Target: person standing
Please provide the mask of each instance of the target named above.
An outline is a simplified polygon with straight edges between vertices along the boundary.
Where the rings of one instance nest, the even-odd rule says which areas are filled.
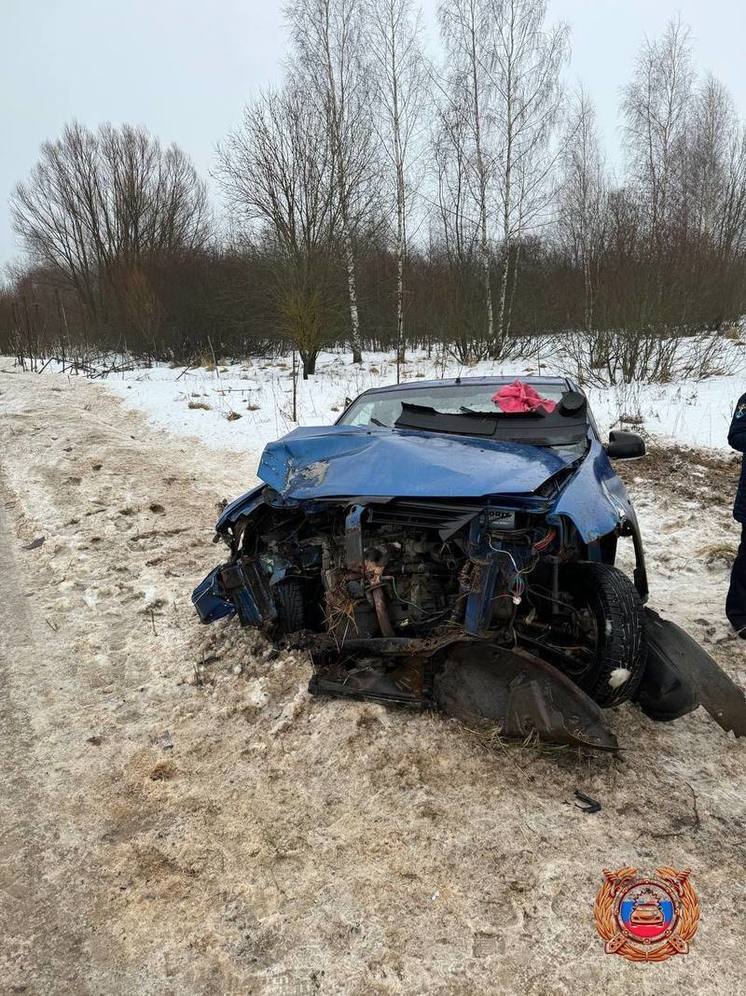
[[[733,512],[734,518],[741,524],[742,532],[740,544],[732,570],[730,585],[726,600],[726,616],[738,635],[746,640],[746,393],[739,400],[734,413],[728,436],[728,441],[731,447],[740,452],[745,454]]]

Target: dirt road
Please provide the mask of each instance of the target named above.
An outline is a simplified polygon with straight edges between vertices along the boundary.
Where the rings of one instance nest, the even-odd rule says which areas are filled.
[[[305,690],[309,670],[302,655],[280,655],[233,624],[199,627],[188,604],[191,587],[217,559],[209,540],[217,501],[247,489],[256,460],[215,453],[153,431],[98,386],[62,378],[0,372],[0,601],[4,612],[0,652],[0,990],[31,993],[346,993],[569,993],[746,992],[746,933],[742,906],[746,840],[746,744],[727,738],[702,711],[671,725],[654,725],[629,706],[614,712],[613,728],[628,750],[615,759],[490,746],[443,720],[368,705],[310,700]],[[734,465],[666,455],[634,465],[631,477],[650,550],[655,605],[684,621],[741,683],[746,677],[742,647],[726,640],[721,615],[728,550],[736,543],[726,496]],[[704,911],[692,955],[660,965],[637,966],[603,955],[590,912],[603,867],[691,867]],[[602,801],[602,812],[587,816],[572,805],[576,787]]]

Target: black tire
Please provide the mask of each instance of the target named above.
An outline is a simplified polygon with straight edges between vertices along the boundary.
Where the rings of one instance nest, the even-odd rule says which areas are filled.
[[[595,658],[583,675],[578,677],[577,682],[601,707],[611,707],[633,698],[642,679],[647,657],[643,603],[632,581],[618,569],[602,563],[565,565],[560,574],[560,587],[571,594],[576,608],[589,608],[595,620]],[[629,671],[629,677],[619,686],[610,685],[611,674],[620,668]]]
[[[305,629],[305,611],[303,586],[300,581],[293,579],[286,579],[278,583],[271,589],[277,611],[277,624],[282,632],[288,634]]]

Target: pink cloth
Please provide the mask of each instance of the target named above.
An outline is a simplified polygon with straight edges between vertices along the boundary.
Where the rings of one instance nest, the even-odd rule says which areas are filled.
[[[525,413],[535,411],[540,408],[549,413],[553,412],[556,407],[556,403],[549,399],[542,398],[533,387],[516,379],[512,384],[504,386],[492,397],[492,401],[506,413]]]

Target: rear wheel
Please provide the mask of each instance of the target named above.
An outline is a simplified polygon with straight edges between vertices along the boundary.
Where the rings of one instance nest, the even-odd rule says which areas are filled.
[[[616,568],[601,563],[567,564],[560,573],[560,587],[570,595],[575,612],[575,628],[581,642],[580,646],[572,648],[572,656],[578,660],[577,672],[569,675],[600,705],[606,707],[617,705],[633,697],[642,679],[646,658],[643,603],[631,580]]]

